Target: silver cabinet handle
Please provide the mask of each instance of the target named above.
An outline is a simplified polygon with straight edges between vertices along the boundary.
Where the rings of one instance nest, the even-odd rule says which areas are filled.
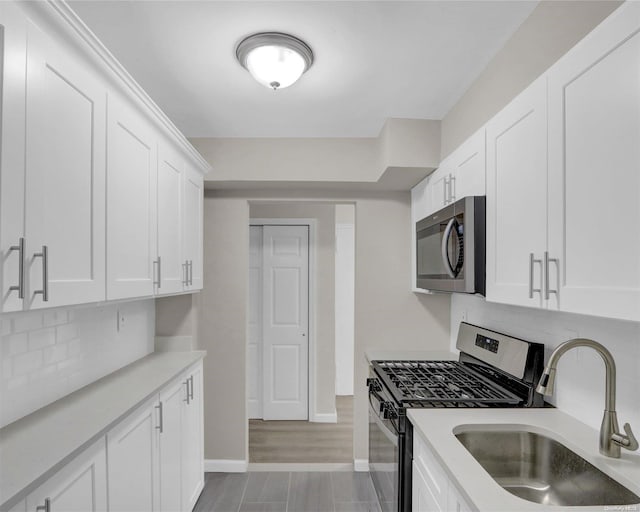
[[[19,240],[18,245],[12,246],[9,247],[9,252],[16,251],[18,252],[19,259],[18,276],[18,284],[14,286],[9,286],[9,291],[17,291],[20,299],[24,299],[25,282],[24,261],[25,245],[25,241],[24,237],[20,237]]]
[[[191,260],[189,260],[188,265],[188,285],[192,286],[193,284],[193,261]]]
[[[186,398],[183,399],[183,401],[185,401],[188,405],[190,402],[189,383],[189,379],[188,379],[184,381],[184,382],[186,393]]]
[[[183,271],[183,275],[184,279],[183,279],[182,283],[184,286],[188,286],[189,282],[188,281],[188,263],[186,259],[185,261],[182,265]]]
[[[157,280],[158,281],[154,280],[153,285],[158,287],[156,288],[161,288],[161,258],[159,255],[158,258],[153,262],[154,266],[154,276],[157,275]]]
[[[50,498],[46,498],[44,501],[44,505],[36,507],[36,512],[42,511],[46,512],[50,512],[51,510],[50,502]]]
[[[158,429],[162,434],[163,432],[163,404],[164,403],[160,402],[159,403],[155,408],[159,410],[159,425],[154,428]]]
[[[454,202],[456,198],[455,194],[455,190],[456,178],[454,175],[450,175],[449,184],[449,200],[450,202]]]
[[[448,192],[449,180],[448,178],[444,178],[443,183],[443,204],[446,205],[448,204],[448,196],[449,198]]]
[[[529,258],[529,298],[532,299],[534,293],[542,293],[542,288],[533,288],[534,274],[534,267],[533,269],[535,263],[540,263],[541,267],[541,273],[542,271],[542,259],[534,259],[534,253],[530,253]]]
[[[193,400],[194,396],[194,392],[193,391],[194,387],[193,380],[193,376],[192,374],[189,378],[190,385],[189,387],[190,391],[189,392],[189,396],[190,400]]]
[[[545,251],[544,256],[544,263],[545,285],[545,300],[549,300],[551,293],[558,294],[558,290],[550,289],[549,266],[549,262],[554,262],[559,268],[559,259],[555,258],[550,258],[548,251]]]
[[[45,245],[43,245],[40,253],[34,253],[33,257],[35,258],[39,257],[42,258],[42,289],[33,291],[34,295],[41,294],[43,297],[43,301],[47,302],[49,298],[48,281],[48,247]]]

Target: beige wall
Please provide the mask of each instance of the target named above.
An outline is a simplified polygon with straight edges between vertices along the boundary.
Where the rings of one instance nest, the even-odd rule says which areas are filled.
[[[245,460],[247,447],[246,358],[246,319],[248,276],[249,208],[247,200],[217,198],[204,197],[204,289],[196,298],[198,311],[198,348],[208,351],[204,363],[204,446],[206,459],[222,459]]]
[[[545,71],[609,14],[622,3],[617,1],[589,1],[574,0],[566,1],[554,0],[541,2],[451,110],[443,119],[441,125],[441,158],[445,157],[486,122],[535,79]]]
[[[199,296],[199,346],[209,352],[205,362],[205,458],[245,460],[247,443],[246,392],[246,318],[249,203],[264,200],[282,201],[293,197],[295,201],[354,202],[356,211],[355,396],[354,458],[368,459],[367,391],[365,384],[367,369],[364,353],[367,348],[427,348],[444,349],[448,346],[450,301],[447,295],[422,296],[410,292],[410,193],[371,194],[364,196],[299,190],[295,191],[207,191],[205,198],[205,277],[204,290]]]
[[[232,182],[254,181],[329,182],[377,182],[387,168],[434,168],[439,164],[440,150],[440,121],[417,119],[389,119],[378,138],[193,138],[189,141],[212,164],[213,169],[205,179],[209,181]]]
[[[193,306],[194,295],[189,294],[183,295],[160,298],[156,300],[155,333],[156,336],[193,336],[195,329],[195,312]]]
[[[335,413],[335,294],[335,208],[334,204],[312,203],[290,203],[277,204],[255,203],[250,205],[250,218],[309,218],[316,219],[316,245],[310,249],[315,250],[316,264],[316,285],[315,308],[316,312],[315,333],[315,412],[321,414],[330,414]]]

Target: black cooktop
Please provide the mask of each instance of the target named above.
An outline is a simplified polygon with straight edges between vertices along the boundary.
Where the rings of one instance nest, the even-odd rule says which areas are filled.
[[[376,372],[399,405],[413,407],[417,406],[424,407],[516,407],[522,403],[522,398],[470,368],[469,365],[456,361],[398,361],[373,361],[372,364]]]

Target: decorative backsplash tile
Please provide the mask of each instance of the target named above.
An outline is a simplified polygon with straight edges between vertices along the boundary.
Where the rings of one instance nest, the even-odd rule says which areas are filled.
[[[152,300],[96,306],[88,306],[6,314],[0,315],[0,428],[152,352],[154,345],[155,306]],[[119,328],[117,320],[118,311],[127,319]]]

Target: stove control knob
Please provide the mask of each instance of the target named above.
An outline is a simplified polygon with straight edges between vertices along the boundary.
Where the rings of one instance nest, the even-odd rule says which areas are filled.
[[[366,383],[370,391],[376,391],[378,392],[382,390],[381,385],[378,379],[376,378],[367,378]]]
[[[381,410],[383,418],[386,419],[396,419],[398,416],[396,411],[392,404],[389,402],[384,402],[381,406]]]

